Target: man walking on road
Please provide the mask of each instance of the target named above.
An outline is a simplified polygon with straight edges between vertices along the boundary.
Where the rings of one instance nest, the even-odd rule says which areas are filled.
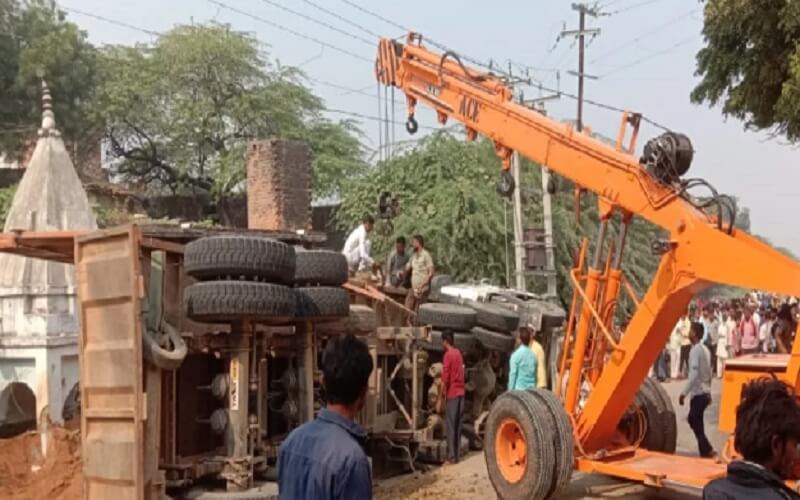
[[[317,500],[372,499],[372,489],[370,465],[363,448],[368,433],[353,421],[364,406],[369,377],[373,368],[372,358],[366,345],[351,335],[331,339],[325,349],[322,362],[323,382],[328,406],[321,410],[317,418],[295,429],[281,445],[278,460],[278,481],[280,498],[295,500]]]
[[[704,425],[704,413],[711,402],[711,386],[712,374],[710,362],[710,353],[702,341],[704,328],[701,322],[692,322],[690,330],[690,340],[692,345],[689,356],[689,373],[685,388],[680,395],[679,403],[682,407],[688,395],[690,407],[688,422],[696,437],[700,456],[705,457],[711,457],[715,455],[713,448],[705,434]]]
[[[519,344],[515,351],[511,355],[509,363],[508,391],[521,390],[528,390],[537,388],[537,360],[535,355],[529,346],[530,342],[530,331],[527,327],[519,328]]]
[[[446,329],[442,334],[442,341],[445,351],[443,359],[442,380],[443,388],[442,392],[445,396],[445,420],[448,450],[448,459],[446,463],[458,463],[460,459],[460,443],[464,398],[464,364],[462,354],[454,345],[454,337],[452,331]]]

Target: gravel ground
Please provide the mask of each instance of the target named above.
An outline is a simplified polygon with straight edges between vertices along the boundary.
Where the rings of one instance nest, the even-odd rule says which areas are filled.
[[[488,478],[483,453],[473,453],[459,464],[437,469],[430,472],[399,476],[380,482],[376,487],[375,496],[378,500],[401,499],[431,499],[444,500],[472,498],[490,499],[497,498]],[[643,486],[596,475],[585,475],[576,473],[568,490],[562,498],[571,499],[604,499],[608,498],[621,499],[672,499],[687,498],[686,493],[650,489]],[[673,401],[678,417],[678,453],[688,455],[697,455],[697,450],[695,438],[686,420],[689,406],[679,407],[677,399],[684,382],[669,382],[664,384]],[[719,408],[719,383],[716,379],[712,388],[712,405],[706,413],[706,433],[716,450],[721,450],[727,436],[718,431],[716,424]]]

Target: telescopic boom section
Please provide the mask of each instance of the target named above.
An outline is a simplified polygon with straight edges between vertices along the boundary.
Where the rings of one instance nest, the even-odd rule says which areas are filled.
[[[645,169],[633,155],[633,142],[627,150],[621,146],[626,121],[633,122],[638,131],[638,115],[625,113],[618,143],[615,148],[512,101],[512,90],[496,77],[466,67],[455,52],[436,53],[424,48],[421,35],[410,33],[404,45],[390,38],[380,40],[375,75],[381,84],[395,86],[406,94],[411,131],[415,131],[414,111],[419,102],[435,108],[440,124],[452,118],[464,124],[469,140],[481,133],[493,141],[506,170],[512,151],[516,151],[597,195],[603,219],[607,222],[614,212],[641,217],[666,230],[670,237],[662,246],[663,255],[654,280],[580,410],[570,401],[566,402],[567,411],[576,415],[577,433],[583,449],[588,452],[604,448],[613,436],[619,421],[666,341],[673,326],[695,293],[712,283],[721,283],[790,295],[800,295],[800,264],[740,230],[724,231],[719,229],[716,220],[694,206],[671,184],[658,179]],[[590,311],[585,308],[580,312],[584,331],[592,321]],[[602,274],[602,267],[594,266],[589,268],[589,276]]]

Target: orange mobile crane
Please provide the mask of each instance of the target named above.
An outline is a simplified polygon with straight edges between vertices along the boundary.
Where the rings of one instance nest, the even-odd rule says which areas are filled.
[[[668,131],[646,143],[641,159],[633,156],[642,115],[624,112],[615,147],[512,101],[512,90],[498,77],[467,68],[455,52],[435,53],[425,47],[421,35],[410,32],[404,44],[392,39],[380,40],[375,72],[380,84],[395,86],[405,93],[408,106],[407,130],[412,134],[418,127],[413,115],[418,102],[433,107],[441,124],[452,118],[464,124],[470,141],[480,133],[492,140],[503,163],[500,185],[513,189],[509,167],[514,150],[575,183],[577,193],[586,190],[596,193],[601,221],[590,259],[586,257],[590,247],[585,240],[571,275],[574,295],[562,352],[558,380],[553,381],[554,391],[510,392],[495,400],[486,423],[485,452],[490,479],[500,498],[550,498],[566,485],[574,470],[601,473],[653,485],[701,488],[710,480],[725,475],[724,462],[674,455],[676,436],[675,413],[662,387],[645,378],[693,296],[714,282],[788,295],[800,295],[800,264],[733,226],[735,207],[731,201],[715,194],[711,200],[718,210],[716,217],[705,212],[705,205],[687,194],[687,189],[706,181],[681,179],[689,167],[694,152],[687,137]],[[721,429],[731,432],[735,423],[735,411],[742,383],[770,372],[800,389],[800,342],[795,342],[791,355],[749,358],[726,367],[720,418]],[[653,282],[642,298],[636,296],[620,269],[627,228],[633,216],[641,217],[663,229],[669,236],[652,244],[661,257]],[[615,305],[623,291],[637,307],[621,339],[611,334]],[[615,213],[620,219],[615,241],[605,244]]]

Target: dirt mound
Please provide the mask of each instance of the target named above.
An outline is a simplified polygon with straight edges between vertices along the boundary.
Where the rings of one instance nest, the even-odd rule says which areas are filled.
[[[11,500],[76,500],[80,498],[81,471],[80,452],[80,436],[78,432],[55,427],[48,434],[48,452],[44,458],[41,452],[42,441],[39,432],[29,432],[10,439],[0,440],[0,498]]]

